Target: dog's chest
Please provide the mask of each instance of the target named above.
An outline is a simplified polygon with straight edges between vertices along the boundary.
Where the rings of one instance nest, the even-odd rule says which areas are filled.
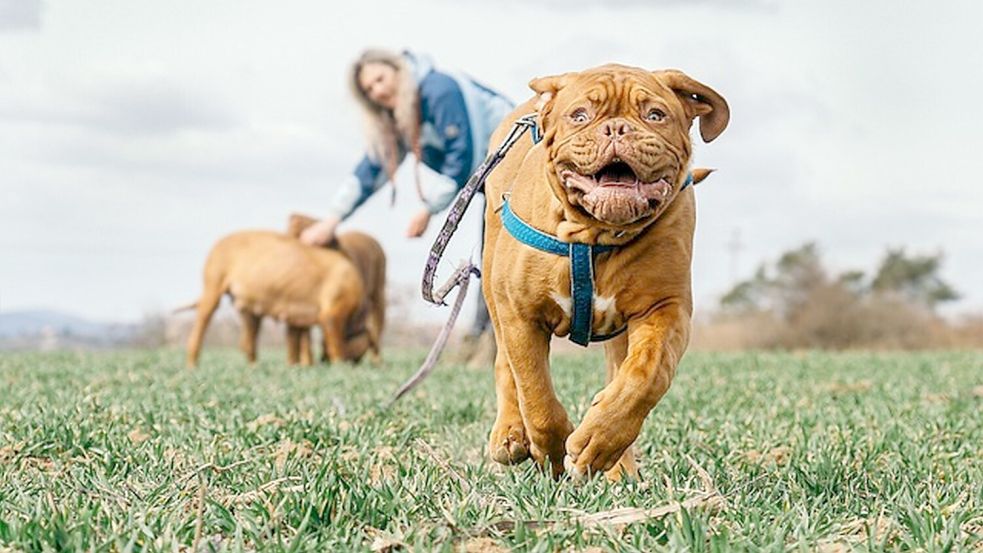
[[[591,325],[592,334],[596,336],[612,334],[623,329],[626,323],[626,318],[619,309],[615,295],[606,296],[596,290],[593,295],[591,308],[592,312]],[[570,289],[552,288],[549,293],[549,299],[559,310],[562,315],[560,320],[554,326],[554,332],[560,336],[569,333],[572,321],[574,307]]]

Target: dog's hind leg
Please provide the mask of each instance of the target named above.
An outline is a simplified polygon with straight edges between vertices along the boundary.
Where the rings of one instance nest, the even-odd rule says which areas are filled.
[[[606,363],[606,384],[610,383],[615,377],[620,367],[627,355],[627,334],[624,333],[604,343]],[[636,457],[635,447],[633,443],[625,451],[613,467],[606,471],[606,475],[609,480],[618,481],[624,478],[639,479],[639,472]]]
[[[241,309],[240,313],[242,324],[242,332],[240,338],[240,347],[246,356],[249,363],[255,363],[257,357],[256,353],[258,336],[259,331],[262,320],[262,316],[254,314],[246,309]]]
[[[287,361],[289,365],[296,365],[299,361],[300,353],[300,332],[302,332],[301,328],[291,325],[287,325],[286,333],[287,351]]]
[[[311,338],[311,334],[314,330],[310,327],[302,327],[298,329],[298,347],[300,359],[300,364],[304,366],[310,366],[313,364],[313,360]]]
[[[206,280],[206,286],[205,291],[197,303],[196,314],[196,319],[188,339],[187,346],[187,354],[186,363],[189,368],[193,368],[197,366],[204,335],[213,314],[219,304],[222,294],[222,290],[220,285],[211,285]]]

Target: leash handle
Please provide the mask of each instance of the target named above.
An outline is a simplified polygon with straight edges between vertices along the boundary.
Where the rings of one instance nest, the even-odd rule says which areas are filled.
[[[531,128],[536,128],[536,112],[521,117],[514,123],[507,136],[496,150],[487,156],[459,193],[446,219],[431,248],[425,267],[422,282],[422,295],[425,300],[436,305],[446,305],[444,299],[455,288],[461,285],[453,276],[439,291],[434,292],[434,282],[438,265],[449,242],[478,190],[482,187],[489,174],[524,133]],[[480,278],[480,271],[472,265],[473,271],[467,274],[474,274]]]

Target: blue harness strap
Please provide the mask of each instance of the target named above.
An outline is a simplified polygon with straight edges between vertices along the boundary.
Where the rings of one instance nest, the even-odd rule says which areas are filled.
[[[614,250],[615,246],[564,242],[553,236],[536,229],[518,217],[511,209],[508,201],[504,201],[500,211],[500,215],[504,228],[518,241],[541,251],[570,258],[572,308],[571,317],[570,340],[584,347],[592,341],[603,341],[618,335],[626,329],[623,328],[611,334],[600,336],[592,334],[593,301],[594,287],[594,255]]]
[[[592,246],[580,243],[570,243],[569,252],[571,271],[571,295],[573,302],[571,318],[570,340],[581,345],[585,345],[591,341],[591,335],[593,312],[593,293],[594,283]]]

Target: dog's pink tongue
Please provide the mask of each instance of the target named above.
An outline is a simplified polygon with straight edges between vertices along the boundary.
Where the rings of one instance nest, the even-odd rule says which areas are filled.
[[[634,173],[627,165],[621,164],[616,164],[603,170],[598,179],[599,184],[604,185],[631,185],[635,183],[637,179]]]

